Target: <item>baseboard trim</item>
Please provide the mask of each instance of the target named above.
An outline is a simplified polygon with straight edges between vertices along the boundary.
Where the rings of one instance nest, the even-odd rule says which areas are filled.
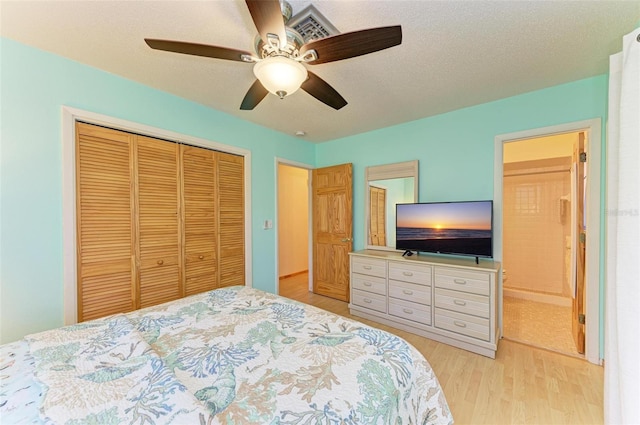
[[[301,271],[285,275],[279,277],[279,281],[280,280],[296,276],[301,274],[308,273],[308,270],[305,270]]]
[[[572,307],[572,302],[571,298],[559,296],[548,294],[525,291],[511,288],[503,287],[503,296],[529,300],[532,301],[556,305],[566,307]]]

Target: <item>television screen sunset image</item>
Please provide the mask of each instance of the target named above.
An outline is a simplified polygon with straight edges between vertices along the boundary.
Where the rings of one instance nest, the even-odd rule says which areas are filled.
[[[492,256],[492,201],[478,201],[476,202],[458,202],[403,204],[397,204],[396,231],[397,249],[481,256]]]

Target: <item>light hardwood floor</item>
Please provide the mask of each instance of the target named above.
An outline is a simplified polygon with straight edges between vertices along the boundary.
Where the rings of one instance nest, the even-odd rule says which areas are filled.
[[[581,359],[563,355],[510,341],[500,340],[496,360],[491,359],[364,319],[350,315],[347,303],[307,292],[307,274],[302,274],[280,280],[279,295],[297,300],[399,335],[416,347],[430,363],[440,382],[452,412],[456,424],[603,424],[603,368]]]

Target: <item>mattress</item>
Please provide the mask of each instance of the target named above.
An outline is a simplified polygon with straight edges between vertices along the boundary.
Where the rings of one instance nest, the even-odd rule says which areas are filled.
[[[395,335],[305,304],[247,287],[232,287],[212,291],[141,310],[30,335],[20,341],[0,347],[1,358],[0,417],[3,423],[34,423],[245,424],[447,424],[453,422],[445,397],[434,373],[427,361],[414,347]]]

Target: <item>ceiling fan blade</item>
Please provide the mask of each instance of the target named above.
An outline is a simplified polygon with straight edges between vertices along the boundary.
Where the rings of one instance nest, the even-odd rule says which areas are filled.
[[[311,64],[319,64],[329,62],[337,61],[367,54],[388,48],[401,44],[402,40],[402,34],[401,25],[385,27],[374,28],[346,33],[341,34],[317,40],[313,40],[301,47],[300,52],[301,55],[310,50],[315,50],[319,59],[307,63]]]
[[[145,38],[145,42],[153,49],[206,57],[212,58],[246,62],[242,57],[246,56],[250,57],[254,55],[245,51],[216,46],[168,40],[148,39]]]
[[[287,43],[287,37],[285,29],[284,21],[279,0],[246,0],[246,3],[255,25],[261,38],[265,44],[268,43],[268,34],[273,34],[278,36],[281,48],[285,47]]]
[[[240,107],[241,110],[253,110],[262,100],[268,93],[268,92],[263,86],[257,78],[246,94],[244,98]]]
[[[347,105],[347,101],[330,85],[315,74],[308,71],[308,78],[301,86],[302,89],[320,101],[333,108],[338,110]]]

